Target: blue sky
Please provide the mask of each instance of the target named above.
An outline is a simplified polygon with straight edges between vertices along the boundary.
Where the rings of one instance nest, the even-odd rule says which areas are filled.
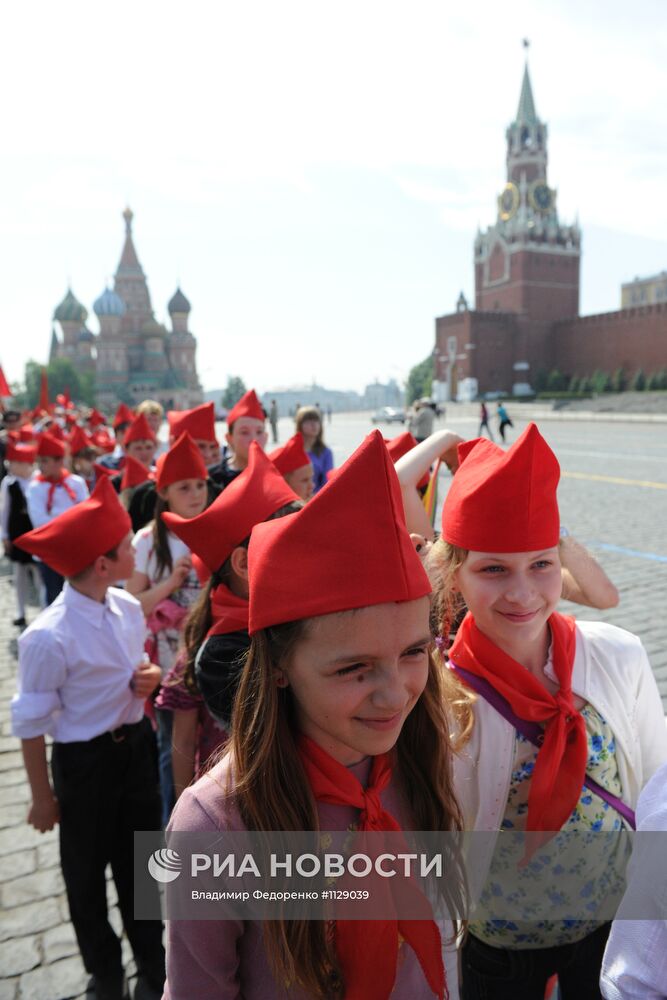
[[[523,68],[522,36],[531,38],[530,67],[538,114],[549,124],[550,183],[557,187],[560,216],[570,222],[577,212],[583,230],[582,313],[618,308],[621,281],[667,268],[665,177],[667,173],[667,135],[664,128],[667,28],[662,0],[646,0],[631,9],[626,3],[523,2],[475,5],[469,13],[432,0],[405,3],[341,0],[336,5],[300,0],[182,4],[118,1],[113,5],[38,2],[4,15],[10,44],[0,67],[0,84],[9,101],[0,138],[5,196],[0,209],[3,327],[0,360],[10,380],[18,377],[27,358],[46,359],[52,312],[69,283],[88,309],[117,265],[123,238],[122,211],[128,201],[135,212],[135,239],[159,320],[178,281],[192,302],[191,326],[199,340],[199,369],[206,388],[218,387],[233,373],[261,389],[311,381],[357,389],[376,377],[401,379],[433,346],[434,316],[451,311],[461,288],[472,297],[472,244],[476,228],[493,222],[496,196],[504,184],[504,129],[515,113]]]

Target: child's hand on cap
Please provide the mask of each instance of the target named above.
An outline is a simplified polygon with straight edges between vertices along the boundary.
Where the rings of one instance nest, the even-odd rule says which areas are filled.
[[[158,665],[148,662],[143,662],[134,672],[130,684],[135,697],[144,699],[151,695],[160,682],[161,678],[161,670]]]

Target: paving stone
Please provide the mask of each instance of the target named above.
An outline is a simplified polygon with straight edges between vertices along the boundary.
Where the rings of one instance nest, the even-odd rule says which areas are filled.
[[[12,979],[0,980],[0,1000],[16,1000],[19,986],[19,979],[17,978]]]
[[[44,955],[44,960],[46,964],[74,955],[78,955],[79,951],[73,927],[70,923],[63,923],[45,932],[41,937],[41,942]]]
[[[15,976],[34,968],[40,964],[40,954],[35,936],[28,936],[23,938],[13,939],[9,945],[5,946],[0,954],[0,976],[5,977]]]
[[[21,751],[19,750],[12,752],[4,752],[0,757],[0,771],[9,771],[23,766],[23,759]]]
[[[61,917],[58,901],[52,898],[31,903],[5,911],[0,926],[0,941],[10,940],[48,929],[60,923]]]
[[[0,856],[20,850],[30,849],[57,838],[56,829],[42,833],[26,824],[22,827],[0,830]]]
[[[9,768],[5,771],[0,771],[0,787],[6,787],[18,784],[25,783],[27,780],[25,769],[21,760],[21,767]]]
[[[61,895],[65,890],[62,874],[58,868],[49,868],[51,869],[36,872],[7,882],[0,887],[0,902],[3,908],[7,909],[20,906],[38,900],[42,900]]]
[[[86,987],[89,977],[85,971],[80,957],[76,956],[60,960],[49,965],[38,968],[21,976],[20,982],[21,1000],[68,1000],[85,992]]]
[[[25,803],[20,802],[9,805],[4,805],[0,810],[0,828],[4,829],[18,826],[25,823],[27,810]]]
[[[0,787],[0,816],[4,807],[18,803],[25,803],[25,813],[27,813],[27,805],[31,799],[30,789],[28,783],[17,784],[4,787]]]
[[[37,864],[39,869],[42,870],[54,867],[60,867],[60,862],[59,841],[56,838],[48,843],[38,845],[37,850]]]
[[[37,853],[33,849],[28,851],[18,851],[12,854],[0,858],[0,883],[8,882],[21,876],[30,874],[36,870],[37,864]]]

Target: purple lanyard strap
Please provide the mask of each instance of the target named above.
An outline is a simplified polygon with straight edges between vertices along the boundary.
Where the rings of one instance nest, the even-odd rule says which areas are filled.
[[[544,740],[544,730],[539,724],[523,719],[516,715],[507,700],[486,680],[457,665],[450,659],[449,666],[461,680],[483,698],[507,721],[522,735],[537,747],[541,747]],[[584,786],[594,792],[616,810],[628,823],[632,830],[636,829],[635,812],[618,797],[605,789],[592,778],[586,775],[584,779]]]

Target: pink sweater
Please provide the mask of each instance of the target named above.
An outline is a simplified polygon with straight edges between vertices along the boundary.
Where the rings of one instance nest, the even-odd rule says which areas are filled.
[[[162,1000],[308,1000],[309,995],[298,989],[287,989],[276,982],[272,975],[264,951],[261,921],[167,921],[167,980]],[[181,795],[172,815],[168,830],[187,831],[245,830],[238,813],[225,790],[229,769],[229,757],[225,758]],[[414,952],[404,941],[399,948],[396,980],[391,1000],[433,1000],[434,996],[426,981]],[[321,830],[345,830],[358,820],[358,811],[348,807],[320,804],[318,810]],[[393,781],[381,794],[382,805],[405,827],[405,810]],[[371,762],[369,758],[350,769],[364,785],[367,781]]]

